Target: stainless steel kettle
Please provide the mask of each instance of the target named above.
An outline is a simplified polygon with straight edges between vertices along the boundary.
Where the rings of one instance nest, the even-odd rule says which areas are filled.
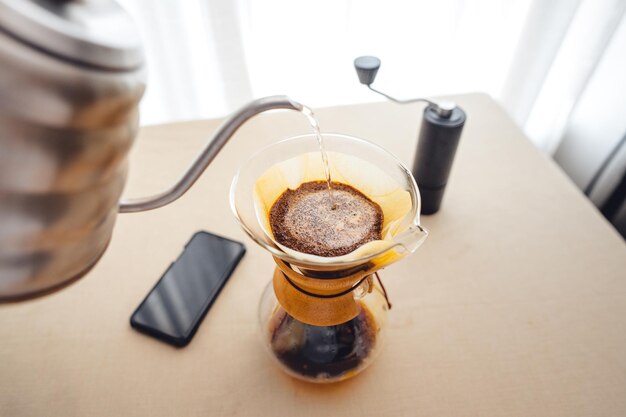
[[[145,67],[140,39],[128,15],[112,0],[0,0],[0,302],[17,300],[44,294],[62,287],[86,273],[97,261],[107,247],[118,212],[136,212],[160,207],[177,199],[191,186],[241,124],[254,115],[266,110],[280,108],[301,110],[302,106],[283,96],[269,97],[254,101],[237,112],[224,123],[181,179],[169,190],[152,197],[118,202],[124,187],[128,168],[127,155],[138,129],[138,105],[145,88]]]

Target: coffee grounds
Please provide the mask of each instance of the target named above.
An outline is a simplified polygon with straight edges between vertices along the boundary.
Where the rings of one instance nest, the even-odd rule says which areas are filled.
[[[348,185],[332,181],[332,202],[326,181],[313,181],[304,183],[294,190],[288,189],[279,197],[270,210],[270,224],[274,237],[278,243],[300,252],[327,257],[341,256],[349,253],[368,242],[381,239],[383,216],[381,208],[361,192]]]

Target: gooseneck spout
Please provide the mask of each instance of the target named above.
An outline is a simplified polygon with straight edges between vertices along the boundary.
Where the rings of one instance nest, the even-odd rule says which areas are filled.
[[[219,128],[212,139],[205,147],[181,178],[169,189],[153,196],[129,199],[122,199],[119,205],[119,213],[140,212],[155,209],[166,205],[178,199],[193,185],[240,126],[248,120],[258,114],[272,109],[288,109],[301,111],[303,106],[285,96],[271,96],[254,100],[229,117]]]

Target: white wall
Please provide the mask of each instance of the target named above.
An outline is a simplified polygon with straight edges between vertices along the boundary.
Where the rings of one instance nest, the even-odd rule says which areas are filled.
[[[377,87],[401,98],[480,91],[498,97],[506,79],[531,3],[538,0],[385,0],[319,0],[306,2],[287,0],[118,0],[130,13],[138,24],[146,46],[149,75],[147,93],[141,104],[142,124],[160,123],[184,119],[221,117],[232,111],[247,100],[267,95],[286,94],[312,107],[317,107],[382,100],[359,83],[353,67],[353,58],[367,54],[380,56],[383,63],[376,82]]]

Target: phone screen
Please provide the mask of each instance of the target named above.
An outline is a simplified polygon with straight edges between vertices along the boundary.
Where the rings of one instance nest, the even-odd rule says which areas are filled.
[[[180,256],[167,270],[152,290],[137,309],[131,318],[131,325],[140,330],[179,346],[187,344],[195,332],[197,327],[246,250],[241,243],[204,232],[198,232],[191,239]]]

